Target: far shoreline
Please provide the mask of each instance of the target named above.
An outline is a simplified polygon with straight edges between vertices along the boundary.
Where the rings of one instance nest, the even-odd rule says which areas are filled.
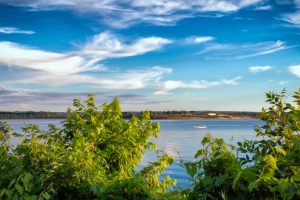
[[[150,120],[259,120],[259,118],[243,117],[233,117],[229,118],[219,117],[212,118],[194,117],[170,117],[168,118],[150,118]],[[1,121],[10,120],[66,120],[66,118],[2,118]],[[123,118],[127,120],[130,119],[132,118]]]
[[[153,120],[194,120],[244,120],[259,119],[259,112],[231,111],[150,111],[150,119]],[[0,120],[8,120],[19,119],[17,120],[25,119],[23,120],[35,119],[62,120],[66,120],[68,113],[64,112],[47,112],[43,111],[39,112],[30,111],[24,112],[6,112],[0,111]],[[122,115],[124,119],[129,119],[135,116],[141,116],[143,112],[139,111],[140,112],[123,112]]]

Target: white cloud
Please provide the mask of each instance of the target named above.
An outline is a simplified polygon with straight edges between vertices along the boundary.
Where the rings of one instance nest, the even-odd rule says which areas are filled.
[[[54,76],[50,74],[39,74],[29,78],[22,79],[3,82],[3,84],[7,85],[18,84],[43,84],[57,86],[63,85],[78,84],[86,84],[91,85],[98,88],[113,89],[140,89],[150,87],[159,82],[163,75],[168,74],[172,72],[171,68],[162,67],[158,66],[154,66],[147,69],[141,69],[126,71],[118,72],[114,72],[108,73],[107,77],[103,76],[99,77],[96,77],[92,75],[74,74],[62,74]]]
[[[292,48],[288,46],[283,41],[279,40],[276,41],[272,41],[255,43],[243,44],[230,44],[214,43],[210,43],[204,46],[204,48],[196,54],[211,54],[209,55],[211,56],[206,58],[213,59],[241,59],[259,56],[274,53],[285,49]]]
[[[170,40],[158,37],[151,37],[139,39],[130,44],[121,42],[117,37],[108,32],[104,32],[91,38],[91,39],[78,50],[74,52],[59,53],[40,50],[35,48],[25,46],[15,43],[5,41],[0,43],[0,62],[5,64],[8,66],[16,66],[36,70],[40,70],[52,74],[60,75],[73,74],[95,69],[105,70],[102,65],[96,63],[100,61],[110,58],[125,57],[139,55],[156,50],[167,44],[171,43]]]
[[[5,64],[9,66],[15,66],[37,70],[39,70],[53,74],[71,74],[76,73],[90,69],[91,67],[87,60],[82,57],[78,56],[74,56],[66,54],[60,53],[49,52],[28,47],[19,45],[15,43],[9,42],[0,42],[0,52],[1,50],[0,58],[0,62]]]
[[[22,30],[18,28],[12,27],[0,27],[0,33],[7,34],[35,34],[35,32],[30,30]]]
[[[212,41],[216,38],[213,37],[211,36],[192,36],[185,39],[185,41],[186,44],[198,44],[207,42]]]
[[[253,73],[261,72],[269,70],[273,68],[272,66],[253,66],[248,69]]]
[[[293,25],[297,27],[297,26],[300,27],[300,11],[295,11],[297,12],[289,13],[282,14],[280,18],[278,18]]]
[[[278,18],[278,19],[286,22],[290,24],[294,27],[300,28],[300,0],[294,0],[294,2],[293,2],[296,9],[294,12],[286,13],[282,14],[280,18]]]
[[[155,92],[154,91],[154,95],[162,95],[171,94],[171,91],[178,89],[203,89],[221,86],[226,85],[237,85],[238,83],[237,81],[241,79],[243,77],[236,77],[232,79],[224,79],[215,81],[211,81],[201,80],[200,81],[196,80],[187,82],[182,81],[178,81],[170,80],[162,82],[159,88],[160,89]]]
[[[97,60],[102,60],[106,58],[124,57],[140,55],[148,52],[160,49],[164,45],[172,43],[171,40],[159,37],[152,37],[142,38],[137,40],[133,43],[129,44],[122,43],[116,36],[108,32],[103,32],[103,33],[96,35],[89,39],[89,41],[83,46],[81,50],[81,54],[93,57],[99,59]]]
[[[31,90],[13,89],[6,88],[0,86],[0,100],[1,110],[4,111],[6,110],[11,111],[17,110],[18,111],[26,111],[30,110],[39,111],[52,110],[56,112],[59,111],[65,111],[68,105],[72,105],[71,104],[74,98],[86,99],[88,93],[92,92],[99,103],[106,102],[111,102],[115,95],[121,100],[122,108],[131,107],[135,110],[145,109],[144,106],[149,105],[168,104],[174,101],[164,100],[157,100],[147,97],[143,95],[131,93],[108,92],[97,92],[97,89],[93,91],[87,90],[75,92],[60,92]]]
[[[242,0],[239,2],[239,6],[243,7],[251,5],[256,4],[263,1],[259,0]]]
[[[293,74],[300,78],[300,64],[298,65],[296,65],[288,67],[288,71]]]
[[[258,6],[254,9],[257,10],[261,10],[262,11],[267,10],[271,10],[272,8],[272,6],[270,5],[261,5],[263,6]]]
[[[109,25],[117,27],[127,27],[134,24],[142,22],[160,25],[171,25],[183,19],[196,16],[200,13],[207,13],[212,12],[227,13],[237,11],[242,8],[256,4],[264,0],[184,0],[130,0],[132,1],[126,0],[122,1],[116,0],[107,0],[103,1],[95,0],[90,0],[85,3],[79,0],[29,0],[25,1],[13,0],[8,1],[4,0],[0,0],[3,3],[13,5],[30,7],[35,10],[52,9],[69,9],[81,13],[92,13],[99,17],[99,19],[104,20]]]
[[[140,38],[130,43],[121,41],[118,37],[108,32],[104,32],[89,39],[85,44],[79,45],[77,51],[60,53],[46,51],[6,41],[0,43],[0,63],[9,66],[34,70],[23,78],[6,82],[4,83],[10,85],[19,84],[43,84],[57,86],[75,84],[84,84],[91,85],[95,87],[110,89],[133,89],[146,88],[159,81],[164,74],[171,73],[172,69],[156,66],[145,69],[141,69],[126,71],[111,71],[99,62],[109,58],[116,58],[140,55],[149,52],[157,50],[163,46],[172,42],[172,41],[164,38],[154,37]],[[86,73],[91,70],[96,71],[106,71],[106,73],[97,73],[97,76]]]

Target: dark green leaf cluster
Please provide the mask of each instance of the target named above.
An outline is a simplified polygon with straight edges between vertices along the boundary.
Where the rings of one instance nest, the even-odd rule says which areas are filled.
[[[194,162],[182,162],[193,182],[192,188],[185,191],[189,199],[300,199],[300,100],[300,89],[294,94],[295,106],[286,102],[286,95],[284,89],[279,95],[272,92],[266,93],[267,101],[272,106],[262,110],[261,116],[265,123],[262,127],[254,127],[257,134],[257,139],[252,141],[239,142],[237,148],[231,145],[227,145],[222,139],[214,139],[208,134],[202,141],[203,148],[199,149],[196,154]]]
[[[83,103],[76,98],[73,105],[75,109],[68,109],[68,115],[61,128],[50,124],[48,130],[41,130],[37,125],[29,125],[23,128],[23,134],[15,134],[15,137],[20,137],[20,143],[15,147],[10,146],[10,139],[13,132],[6,123],[0,122],[0,140],[1,144],[0,155],[0,199],[160,199],[165,196],[167,189],[174,185],[175,181],[167,177],[162,181],[159,177],[166,167],[172,164],[173,160],[169,155],[158,155],[158,160],[141,170],[138,169],[138,165],[141,161],[147,148],[156,150],[155,144],[148,140],[152,137],[157,137],[160,128],[158,123],[153,123],[149,120],[150,116],[149,112],[145,112],[139,117],[133,117],[128,121],[123,119],[119,101],[116,97],[112,103],[96,107],[93,95],[89,95],[88,99]]]

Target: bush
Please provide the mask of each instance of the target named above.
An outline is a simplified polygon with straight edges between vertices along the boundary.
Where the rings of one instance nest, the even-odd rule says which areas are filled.
[[[211,135],[207,135],[202,141],[203,148],[199,149],[196,154],[194,162],[182,162],[193,181],[192,187],[185,191],[189,199],[300,199],[300,98],[300,90],[294,94],[295,106],[285,102],[286,98],[285,91],[280,94],[276,94],[271,92],[266,93],[268,103],[270,103],[270,107],[262,110],[261,117],[265,124],[261,127],[256,126],[257,140],[239,142],[236,149],[233,145],[226,145],[222,139],[213,139]]]
[[[36,125],[29,125],[23,129],[24,134],[14,134],[20,138],[20,143],[15,147],[10,146],[9,142],[12,132],[9,126],[5,123],[0,124],[1,157],[0,184],[0,199],[89,199],[93,198],[106,199],[120,199],[121,197],[129,199],[137,199],[144,198],[149,199],[163,196],[168,188],[174,185],[175,181],[167,177],[164,181],[158,178],[167,166],[173,163],[173,159],[167,155],[159,156],[158,160],[142,170],[138,170],[138,165],[143,157],[145,150],[150,149],[156,150],[155,145],[149,141],[149,137],[156,137],[159,130],[159,124],[150,122],[150,112],[145,112],[139,117],[133,117],[128,121],[123,119],[119,102],[116,97],[111,104],[104,104],[99,107],[95,105],[94,97],[91,94],[83,104],[78,99],[74,99],[74,110],[68,108],[68,115],[61,128],[50,124],[47,131],[39,129]]]
[[[284,90],[280,95],[270,92],[266,94],[270,107],[262,110],[261,117],[265,122],[263,126],[254,128],[258,136],[255,140],[239,142],[236,146],[226,144],[223,139],[213,138],[210,134],[203,138],[202,143],[203,147],[196,152],[193,162],[181,161],[193,183],[189,189],[171,191],[170,188],[175,185],[176,181],[167,176],[162,181],[160,177],[166,167],[173,163],[173,158],[167,155],[158,155],[158,159],[140,171],[138,167],[146,150],[151,149],[156,150],[155,144],[148,140],[152,137],[156,137],[159,130],[159,124],[150,122],[150,112],[145,112],[139,117],[133,117],[128,121],[123,119],[119,102],[116,97],[111,104],[95,105],[94,97],[90,94],[83,104],[78,99],[74,99],[74,109],[68,109],[67,119],[63,123],[61,128],[50,124],[48,130],[41,130],[37,125],[29,125],[23,128],[23,134],[14,133],[9,125],[4,122],[0,122],[0,199],[99,199],[104,200],[133,199],[300,199],[300,90],[294,94],[295,105],[284,102],[287,98]],[[20,138],[20,142],[15,148],[9,144],[12,136]]]

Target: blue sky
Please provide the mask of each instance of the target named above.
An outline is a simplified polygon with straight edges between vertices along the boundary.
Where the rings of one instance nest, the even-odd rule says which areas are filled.
[[[77,0],[29,0],[25,1],[13,0],[0,0],[0,110],[4,111],[27,110],[64,111],[72,102],[75,97],[82,99],[90,92],[94,93],[98,102],[110,101],[115,96],[119,96],[123,109],[128,111],[153,110],[220,110],[259,111],[265,104],[264,91],[279,91],[286,88],[290,94],[300,86],[300,0],[226,0],[222,1],[214,0],[108,0],[104,1],[92,0],[81,1]]]

